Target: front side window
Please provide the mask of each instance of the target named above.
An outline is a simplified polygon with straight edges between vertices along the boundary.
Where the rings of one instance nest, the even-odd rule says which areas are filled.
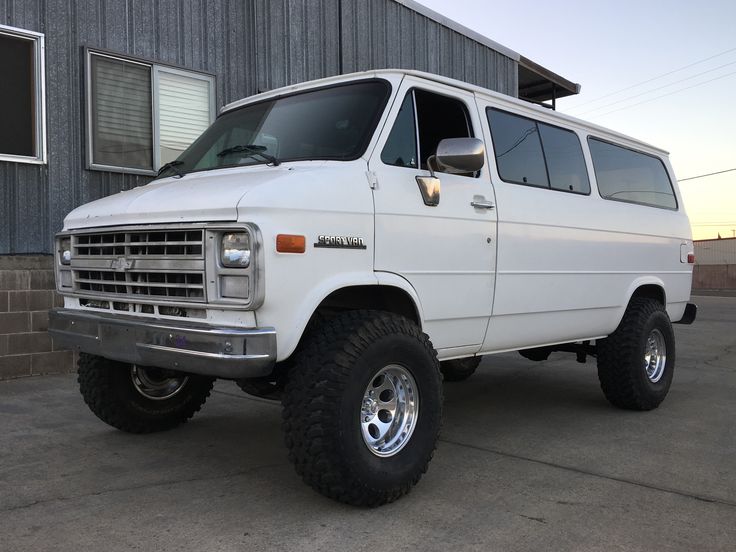
[[[488,109],[487,114],[491,130],[499,175],[506,182],[531,185],[555,190],[586,194],[590,193],[590,184],[581,144],[577,135],[573,131],[495,109]]]
[[[44,147],[45,125],[43,109],[43,35],[27,31],[0,26],[0,95],[0,159],[21,162],[44,162]]]
[[[214,118],[214,80],[211,76],[149,63],[126,59],[95,52],[89,52],[88,75],[89,153],[90,168],[136,172],[152,172],[177,157],[207,128]]]
[[[455,138],[474,137],[466,105],[460,100],[422,90],[415,90],[415,96],[419,134],[421,168],[428,169],[427,162],[429,157],[435,154],[440,141],[447,138]]]
[[[384,147],[381,154],[381,158],[384,164],[410,168],[418,168],[417,157],[417,133],[414,110],[413,93],[409,92],[405,97],[393,127]]]
[[[670,209],[677,209],[677,203],[671,182],[662,161],[656,157],[590,137],[588,141],[600,195],[606,199],[622,201]]]
[[[428,169],[427,160],[435,154],[440,141],[447,138],[473,137],[472,128],[466,106],[461,100],[417,89],[408,92],[405,97],[381,155],[381,159],[385,164],[403,167]],[[474,176],[474,173],[462,176]]]
[[[169,176],[173,174],[255,164],[303,160],[355,160],[363,154],[386,104],[390,90],[387,81],[369,80],[283,96],[244,106],[227,112],[218,118],[176,161],[175,167],[163,172],[161,176]]]

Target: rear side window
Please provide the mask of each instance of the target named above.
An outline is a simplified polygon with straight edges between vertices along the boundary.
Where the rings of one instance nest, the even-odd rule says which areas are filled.
[[[468,112],[464,103],[457,99],[421,90],[415,89],[406,94],[394,124],[381,154],[381,159],[385,164],[403,167],[427,169],[427,159],[435,154],[440,141],[447,138],[474,137]],[[475,172],[470,174],[460,176],[475,176]]]
[[[544,187],[550,187],[545,164],[544,156],[536,122],[532,120],[492,109],[487,113],[491,130],[499,174],[504,181]]]
[[[487,114],[491,130],[499,175],[504,181],[576,193],[586,194],[590,193],[590,185],[579,137],[572,131],[495,109],[488,109]]]
[[[542,123],[538,123],[539,130],[545,156],[550,183],[552,189],[589,194],[590,186],[587,169],[583,155],[582,148],[579,138],[574,132]]]
[[[672,185],[663,163],[657,157],[612,144],[589,136],[588,140],[599,190],[603,198],[669,209],[677,209],[677,204]]]

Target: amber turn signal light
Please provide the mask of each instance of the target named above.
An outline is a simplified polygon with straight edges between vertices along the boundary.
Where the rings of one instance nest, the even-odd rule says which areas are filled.
[[[276,248],[277,252],[288,253],[304,253],[306,248],[306,237],[301,235],[278,234],[276,241]]]

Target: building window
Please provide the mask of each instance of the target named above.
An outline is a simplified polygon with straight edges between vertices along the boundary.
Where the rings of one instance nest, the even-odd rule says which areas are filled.
[[[123,58],[99,52],[88,51],[88,167],[94,169],[149,174],[154,174],[160,166],[177,158],[214,120],[214,78],[210,75],[177,69],[162,65]]]
[[[45,163],[44,61],[44,38],[42,34],[0,25],[0,122],[0,160],[31,163]]]

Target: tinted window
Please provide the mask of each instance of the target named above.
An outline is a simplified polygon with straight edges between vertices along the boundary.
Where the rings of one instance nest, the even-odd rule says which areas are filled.
[[[537,123],[543,148],[551,189],[576,192],[586,194],[590,192],[590,185],[586,166],[579,138],[574,132],[542,123]]]
[[[427,159],[436,153],[437,147],[440,141],[447,138],[469,137],[473,136],[468,114],[464,103],[456,99],[420,90],[414,90],[419,128],[421,168],[427,169]]]
[[[497,164],[500,177],[506,181],[545,187],[549,186],[543,151],[536,122],[532,120],[492,109],[487,112],[491,130]]]
[[[35,156],[35,124],[34,101],[35,96],[34,75],[34,41],[0,34],[0,92],[0,147],[0,154],[7,154],[25,156]]]
[[[589,137],[589,142],[596,178],[601,196],[605,198],[673,209],[678,208],[671,183],[661,160],[653,156],[638,152]]]
[[[365,81],[293,94],[243,106],[222,115],[177,159],[182,163],[175,168],[182,172],[255,164],[269,161],[258,153],[276,157],[280,161],[328,159],[339,160],[357,159],[363,153],[388,98],[389,86],[385,81]],[[161,175],[171,175],[168,170]]]
[[[417,135],[415,123],[413,96],[412,92],[408,92],[403,102],[393,127],[381,155],[382,161],[387,164],[404,167],[417,168],[417,146],[416,139]]]

